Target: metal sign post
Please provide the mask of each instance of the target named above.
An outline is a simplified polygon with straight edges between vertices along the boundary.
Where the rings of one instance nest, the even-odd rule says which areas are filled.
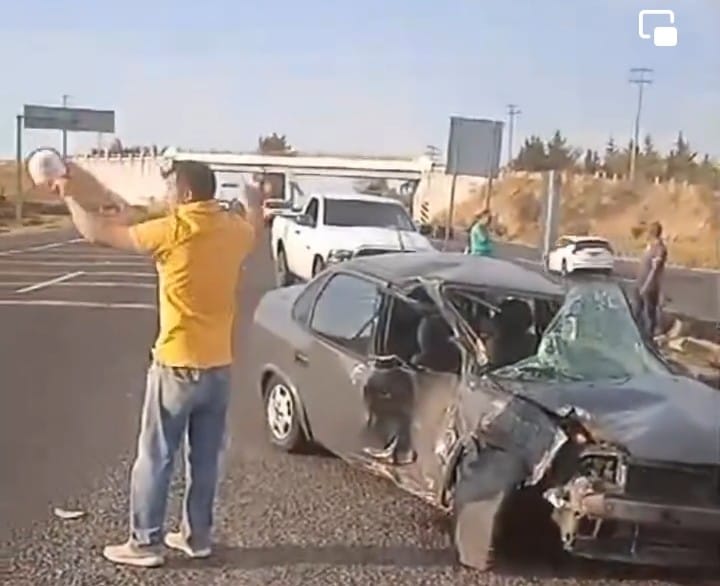
[[[560,173],[554,170],[550,170],[546,177],[546,189],[544,226],[542,248],[543,259],[545,259],[558,237],[560,206],[561,194],[560,196],[561,178]]]
[[[15,217],[17,222],[21,223],[22,219],[23,209],[22,172],[23,172],[22,147],[22,129],[23,115],[16,115],[16,185],[17,189],[15,201]]]
[[[97,110],[80,108],[52,107],[25,104],[23,110],[23,115],[16,115],[16,162],[17,170],[16,220],[21,223],[23,215],[23,195],[22,176],[23,172],[22,139],[23,128],[28,129],[61,130],[63,134],[63,149],[66,150],[66,140],[67,132],[84,132],[115,133],[115,113],[111,110]]]
[[[445,231],[445,248],[452,230],[455,202],[455,192],[458,175],[464,175],[488,178],[487,206],[490,202],[490,192],[493,180],[498,174],[500,162],[504,122],[486,119],[476,119],[457,117],[451,117],[447,162],[444,173],[452,175],[450,198]]]

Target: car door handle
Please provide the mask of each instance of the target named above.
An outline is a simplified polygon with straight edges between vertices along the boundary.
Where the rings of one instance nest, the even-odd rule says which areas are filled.
[[[293,232],[297,235],[298,235],[300,234],[300,230],[296,230]]]
[[[308,356],[299,351],[296,351],[294,355],[294,361],[302,365],[307,365],[309,362]]]

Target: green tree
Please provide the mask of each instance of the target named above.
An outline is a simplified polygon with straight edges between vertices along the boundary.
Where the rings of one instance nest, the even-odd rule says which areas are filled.
[[[578,158],[578,154],[573,148],[568,145],[565,137],[563,137],[560,131],[556,130],[554,134],[547,144],[547,169],[564,170],[573,166]]]
[[[666,159],[666,177],[682,181],[693,181],[695,177],[698,166],[696,162],[697,152],[692,151],[689,143],[684,137],[681,130],[674,145]]]
[[[624,175],[627,171],[626,158],[624,153],[620,152],[613,137],[611,136],[606,144],[603,163],[603,167],[605,172],[610,175]]]
[[[593,174],[600,170],[602,166],[598,152],[591,149],[587,149],[583,160],[582,169],[583,172],[589,174]]]
[[[720,189],[720,163],[715,161],[706,153],[698,167],[696,175],[696,181],[701,184],[709,187],[714,190]]]
[[[536,135],[533,135],[528,138],[526,138],[511,166],[513,169],[532,172],[543,171],[548,168],[547,154],[544,141]]]
[[[637,164],[639,173],[648,180],[652,180],[656,178],[664,175],[664,163],[663,159],[655,148],[653,140],[649,133],[644,137],[642,150],[639,154]]]
[[[274,132],[272,134],[264,137],[259,137],[258,142],[258,152],[262,154],[286,154],[293,150],[286,138],[286,135],[279,135]]]

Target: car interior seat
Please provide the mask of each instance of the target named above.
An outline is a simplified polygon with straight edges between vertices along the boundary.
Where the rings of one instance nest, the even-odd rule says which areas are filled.
[[[417,332],[417,339],[419,350],[411,359],[412,364],[437,372],[443,372],[458,373],[461,366],[461,352],[452,339],[453,333],[451,328],[440,315],[431,315],[423,318],[419,325]]]
[[[488,353],[491,364],[496,367],[512,364],[530,356],[536,351],[537,337],[529,330],[533,323],[533,316],[530,306],[525,301],[518,299],[506,299],[499,306],[500,310],[494,318],[495,326],[494,334],[488,342]]]

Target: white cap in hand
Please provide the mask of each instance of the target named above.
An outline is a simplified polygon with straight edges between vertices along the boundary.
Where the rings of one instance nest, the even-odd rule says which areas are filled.
[[[35,185],[49,184],[67,174],[67,168],[62,158],[58,152],[51,148],[41,148],[32,152],[27,160],[27,170],[30,177]]]

